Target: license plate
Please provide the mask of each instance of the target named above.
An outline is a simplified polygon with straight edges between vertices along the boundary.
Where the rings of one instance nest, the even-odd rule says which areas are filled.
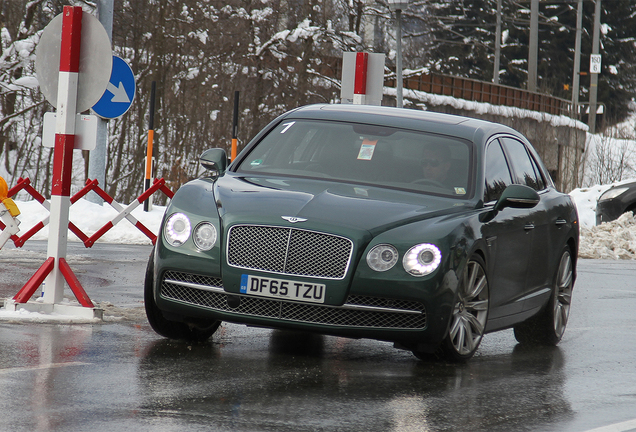
[[[240,292],[246,294],[258,296],[287,299],[307,302],[324,303],[325,299],[326,286],[323,284],[315,284],[281,279],[277,279],[243,274],[241,280]]]

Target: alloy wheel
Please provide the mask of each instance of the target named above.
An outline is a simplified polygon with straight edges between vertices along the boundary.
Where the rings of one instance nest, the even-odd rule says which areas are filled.
[[[449,338],[456,352],[462,356],[471,356],[479,345],[483,336],[487,318],[489,299],[488,281],[482,265],[475,259],[468,262],[464,278],[453,313],[449,334]]]
[[[564,332],[568,321],[572,294],[573,282],[573,277],[572,260],[569,251],[565,251],[562,256],[560,262],[557,277],[556,289],[553,313],[554,313],[554,326],[555,334],[559,340]]]

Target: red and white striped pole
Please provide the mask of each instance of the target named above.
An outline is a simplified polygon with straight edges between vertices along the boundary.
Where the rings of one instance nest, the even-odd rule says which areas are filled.
[[[367,82],[367,78],[368,60],[369,54],[365,51],[356,53],[354,87],[353,104],[366,104]]]
[[[75,133],[76,105],[77,101],[82,21],[82,7],[64,6],[63,13],[57,103],[56,127],[51,198],[48,249],[48,257],[54,259],[54,267],[46,279],[46,288],[44,292],[43,303],[62,303],[64,290],[64,278],[61,266],[65,261],[67,250],[72,165]]]

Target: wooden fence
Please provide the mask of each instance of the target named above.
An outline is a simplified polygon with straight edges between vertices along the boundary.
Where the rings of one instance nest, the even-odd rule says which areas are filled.
[[[438,95],[449,96],[473,101],[520,108],[557,115],[573,116],[571,101],[543,94],[507,86],[466,78],[433,73],[420,73],[407,76],[403,79],[403,88],[415,90]],[[342,58],[332,58],[323,60],[318,73],[338,79],[342,77]],[[396,78],[386,79],[384,85],[388,87],[396,87]]]
[[[405,77],[402,84],[405,89],[419,90],[428,93],[459,98],[467,100],[514,107],[548,113],[555,115],[571,115],[571,102],[564,99],[520,89],[467,78],[429,73],[423,73]],[[385,80],[385,86],[395,87],[396,79]]]

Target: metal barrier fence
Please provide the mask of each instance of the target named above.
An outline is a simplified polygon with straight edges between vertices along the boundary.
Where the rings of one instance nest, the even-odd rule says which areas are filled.
[[[127,219],[155,244],[156,236],[145,226],[131,215],[132,211],[159,190],[171,199],[175,195],[165,184],[165,179],[161,179],[155,179],[154,184],[129,205],[125,207],[119,204],[102,189],[98,185],[98,180],[87,180],[85,187],[70,198],[71,205],[91,191],[93,191],[120,213],[89,237],[73,223],[69,221],[68,227],[84,244],[86,248],[92,247],[97,240],[123,219]],[[15,186],[8,191],[7,196],[12,198],[22,189],[43,205],[46,209],[50,211],[50,203],[38,192],[31,185],[29,179],[20,178]],[[21,236],[13,235],[9,238],[14,242],[16,247],[22,247],[26,241],[47,225],[50,217],[46,217]],[[0,221],[0,231],[7,227]]]

